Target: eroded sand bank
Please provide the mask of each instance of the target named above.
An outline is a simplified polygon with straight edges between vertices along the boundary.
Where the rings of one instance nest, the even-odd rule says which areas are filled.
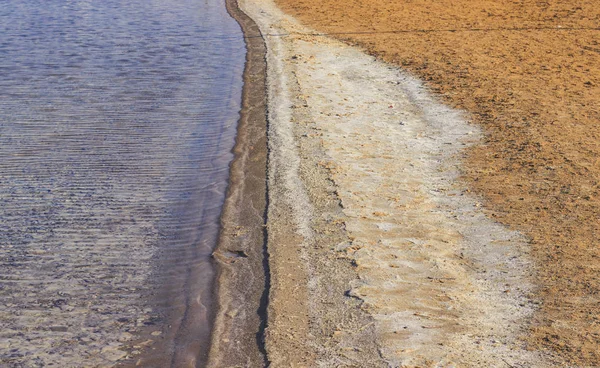
[[[534,271],[525,239],[486,218],[477,200],[457,179],[462,151],[481,137],[476,128],[467,124],[461,113],[437,103],[417,80],[353,48],[322,36],[317,36],[278,10],[271,0],[241,0],[240,7],[257,22],[266,41],[268,72],[269,168],[268,250],[271,279],[266,337],[267,357],[273,366],[494,366],[547,366],[554,363],[541,352],[527,351],[521,338],[537,305],[532,296]]]

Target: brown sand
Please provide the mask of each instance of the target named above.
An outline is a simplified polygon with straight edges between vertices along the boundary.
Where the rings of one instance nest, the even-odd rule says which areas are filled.
[[[296,55],[295,44],[267,36],[269,155],[268,175],[269,199],[267,227],[270,283],[265,341],[268,362],[271,367],[352,366],[386,366],[379,355],[375,337],[373,320],[361,307],[361,300],[347,295],[350,285],[358,276],[350,260],[332,249],[332,245],[348,243],[348,235],[344,228],[343,213],[327,168],[323,164],[326,160],[319,137],[314,134],[317,128],[303,95],[296,73],[301,73],[295,60],[310,56],[304,53]],[[290,23],[280,19],[271,1],[242,0],[240,4],[242,9],[258,23],[263,35],[272,32],[286,32],[281,23]]]
[[[463,148],[480,140],[479,129],[465,121],[462,112],[446,107],[431,97],[419,81],[353,47],[327,37],[316,36],[292,18],[282,13],[271,0],[243,0],[240,7],[257,23],[266,41],[268,107],[268,199],[267,243],[270,282],[265,343],[268,364],[273,367],[468,366],[504,367],[509,364],[544,368],[560,362],[544,352],[528,351],[520,337],[525,334],[538,301],[531,297],[533,268],[524,237],[486,218],[476,200],[456,179]]]
[[[268,269],[266,265],[264,245],[266,240],[264,227],[267,202],[266,173],[267,164],[266,119],[266,81],[265,44],[255,23],[239,9],[236,0],[226,0],[228,13],[240,24],[246,38],[247,55],[244,75],[243,102],[234,151],[235,156],[230,169],[230,183],[221,219],[222,227],[219,242],[214,256],[218,263],[218,280],[216,288],[218,308],[213,330],[207,367],[247,366],[256,367],[264,365],[265,359],[263,344],[263,336],[266,319],[266,301],[268,290]]]
[[[452,105],[469,111],[474,121],[483,125],[486,135],[485,144],[471,150],[465,177],[474,189],[485,198],[490,216],[530,236],[533,254],[538,261],[540,292],[543,302],[528,339],[531,348],[550,348],[575,365],[595,365],[600,359],[600,306],[598,299],[600,280],[597,275],[599,250],[596,240],[600,225],[598,215],[600,211],[598,146],[600,109],[598,103],[600,80],[600,9],[594,1],[500,1],[456,0],[393,2],[378,0],[342,2],[331,0],[276,0],[283,9],[312,27],[364,48],[371,53],[398,65],[428,81],[431,89],[440,93]]]

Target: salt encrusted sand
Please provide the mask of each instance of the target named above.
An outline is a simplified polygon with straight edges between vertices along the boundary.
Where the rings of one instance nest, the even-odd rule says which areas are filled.
[[[533,270],[525,238],[485,218],[476,199],[456,179],[463,149],[479,140],[479,131],[465,122],[461,113],[441,105],[430,96],[419,81],[353,48],[322,36],[318,36],[278,10],[271,0],[242,0],[239,5],[259,26],[267,44],[269,145],[269,173],[268,246],[271,281],[266,338],[267,357],[273,366],[408,366],[446,365],[499,367],[508,365],[547,366],[551,363],[541,353],[527,351],[519,337],[525,331],[537,301],[531,299]]]
[[[597,366],[600,361],[600,315],[598,265],[600,250],[597,240],[600,229],[600,167],[599,163],[600,111],[598,101],[600,94],[600,9],[596,0],[548,1],[480,0],[422,0],[400,1],[378,0],[275,0],[282,10],[306,24],[345,42],[358,45],[370,54],[407,70],[420,78],[447,103],[470,112],[469,118],[486,130],[483,142],[470,149],[464,165],[464,176],[472,191],[483,196],[482,205],[493,219],[523,233],[530,239],[531,255],[538,267],[537,279],[541,304],[527,337],[531,349],[546,349],[564,357],[570,366]]]

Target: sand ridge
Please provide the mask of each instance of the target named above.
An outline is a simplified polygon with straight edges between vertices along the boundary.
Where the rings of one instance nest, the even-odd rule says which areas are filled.
[[[266,337],[267,357],[273,366],[372,366],[424,366],[428,365],[499,366],[522,363],[531,366],[547,366],[546,356],[526,350],[519,336],[524,332],[537,302],[530,297],[533,290],[531,275],[535,272],[523,237],[485,218],[476,198],[456,182],[459,155],[466,146],[478,141],[478,130],[466,123],[461,113],[438,104],[416,80],[348,46],[326,38],[311,36],[312,32],[281,13],[271,1],[244,0],[240,7],[257,22],[267,43],[269,94],[269,194],[268,248],[272,279],[269,303],[269,317]],[[331,315],[326,329],[321,316],[342,305],[354,313],[352,320],[365,322],[354,329],[343,326],[344,315]],[[345,264],[346,291],[321,293]],[[363,345],[373,337],[377,346]],[[325,266],[321,259],[333,256]],[[360,358],[373,353],[371,360]],[[321,233],[336,233],[332,238]],[[328,193],[319,195],[320,188]]]
[[[218,281],[215,286],[216,298],[218,305],[206,367],[243,366],[262,366],[265,362],[262,339],[266,316],[264,302],[269,289],[268,269],[265,265],[265,214],[267,203],[266,170],[267,156],[266,85],[265,44],[255,23],[238,8],[236,0],[228,0],[226,4],[228,12],[238,21],[246,38],[247,51],[241,109],[234,151],[235,157],[230,167],[230,183],[221,218],[221,231],[218,244],[213,255],[218,265]]]

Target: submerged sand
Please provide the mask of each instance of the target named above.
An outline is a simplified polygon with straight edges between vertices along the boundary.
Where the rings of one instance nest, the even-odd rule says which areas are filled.
[[[467,123],[464,113],[439,104],[419,81],[355,48],[319,35],[282,13],[271,0],[242,0],[240,8],[257,23],[267,46],[268,174],[267,249],[270,280],[264,339],[267,360],[273,367],[306,366],[547,366],[560,363],[542,351],[528,351],[522,337],[527,331],[539,301],[535,299],[534,268],[526,239],[485,217],[479,199],[457,180],[465,148],[480,142],[480,130]],[[245,365],[244,361],[233,359],[228,365]],[[213,342],[224,345],[228,339]]]

